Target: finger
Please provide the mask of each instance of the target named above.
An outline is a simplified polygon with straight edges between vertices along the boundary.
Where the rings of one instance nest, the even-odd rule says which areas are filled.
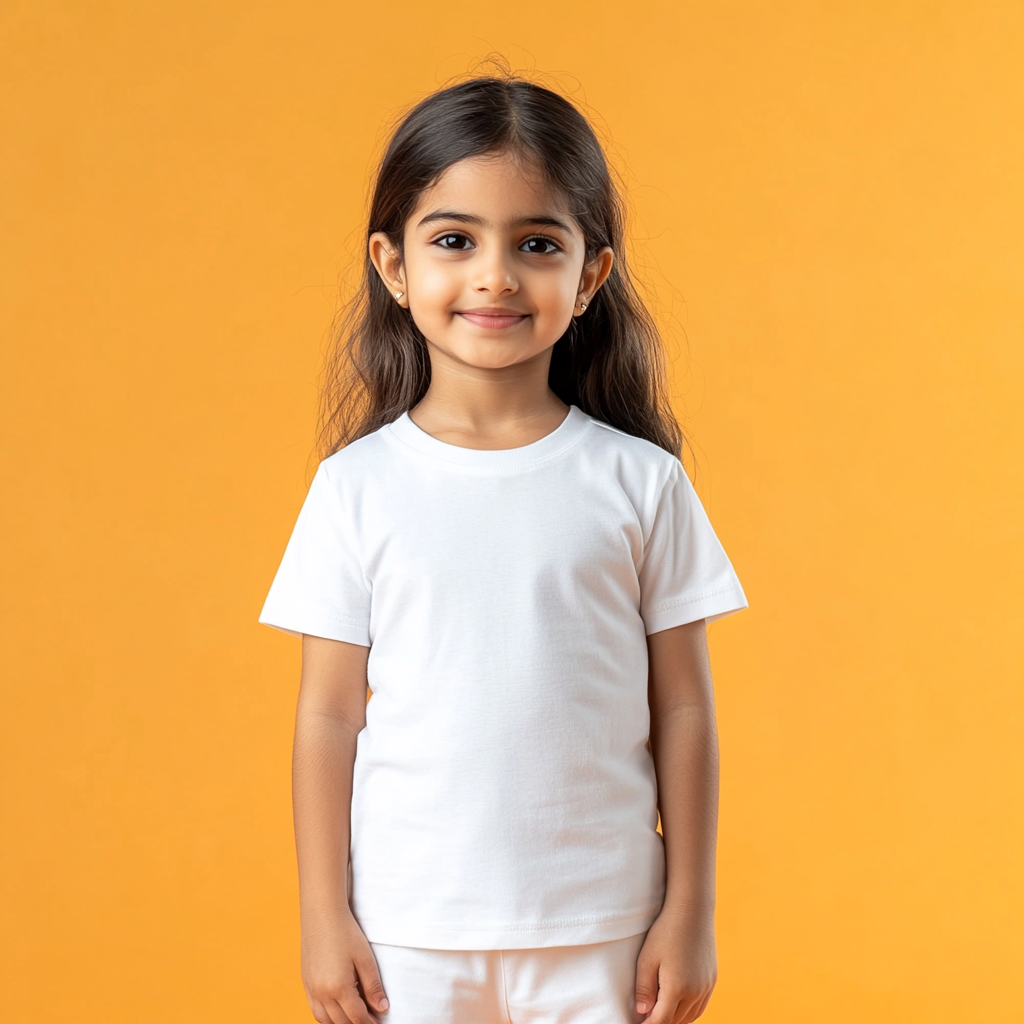
[[[381,1012],[388,1011],[389,1003],[382,982],[376,960],[372,953],[368,951],[365,955],[356,956],[354,963],[364,998],[371,1008]]]
[[[636,1013],[643,1015],[651,1013],[657,1002],[659,985],[658,980],[659,963],[652,957],[646,957],[641,954],[637,962],[635,992]]]
[[[699,994],[693,995],[686,993],[679,1001],[676,1020],[681,1024],[691,1024],[698,1017],[697,1010],[700,1002],[700,998]]]
[[[711,996],[711,992],[707,992],[698,1003],[689,1020],[691,1021],[695,1021],[703,1015],[709,1003]]]
[[[324,1005],[328,1009],[330,1024],[351,1024],[350,1018],[343,1008],[338,1000],[333,999]]]
[[[311,997],[309,1001],[314,1018],[319,1024],[334,1024],[324,1004],[318,1000]]]
[[[365,1003],[356,990],[353,988],[343,995],[338,1001],[342,1009],[347,1016],[344,1020],[344,1024],[380,1024],[377,1020],[369,1011]]]
[[[646,1024],[678,1024],[681,1020],[679,1013],[679,999],[670,997],[663,991],[659,994],[659,998]]]

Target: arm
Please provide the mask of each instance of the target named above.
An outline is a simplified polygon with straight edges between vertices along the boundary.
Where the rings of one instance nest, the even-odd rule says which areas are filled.
[[[356,737],[365,724],[368,647],[303,635],[302,671],[293,750],[293,803],[300,892],[303,980],[315,1019],[322,1024],[371,1024],[374,1020],[366,1006],[382,1011],[388,1008],[373,953],[349,908],[347,880],[349,861],[351,795]]]
[[[658,785],[658,800],[665,846],[667,874],[666,897],[661,913],[652,925],[638,959],[636,995],[638,1013],[650,1013],[649,1024],[687,1024],[703,1014],[718,976],[714,931],[715,889],[715,860],[718,800],[718,750],[713,693],[704,620],[653,633],[648,637],[651,726],[650,738]]]

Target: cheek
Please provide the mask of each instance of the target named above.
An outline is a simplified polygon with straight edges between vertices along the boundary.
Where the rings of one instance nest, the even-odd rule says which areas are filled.
[[[530,283],[530,294],[540,316],[562,320],[571,316],[577,291],[577,279],[568,275],[542,275]]]
[[[429,260],[419,260],[408,263],[407,268],[410,293],[414,295],[417,306],[423,313],[440,312],[454,301],[461,291],[461,276],[455,266]]]

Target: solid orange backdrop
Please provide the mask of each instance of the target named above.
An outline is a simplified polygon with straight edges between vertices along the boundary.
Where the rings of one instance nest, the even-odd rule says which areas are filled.
[[[3,950],[0,1019],[7,1024],[276,1024],[311,1020],[300,984],[288,769],[299,644],[255,622],[310,476],[316,372],[341,273],[359,248],[366,180],[383,121],[492,50],[544,73],[594,113],[631,190],[638,264],[672,344],[674,396],[696,449],[697,486],[749,594],[751,610],[711,627],[723,761],[718,916],[720,979],[707,1022],[1011,1022],[1023,1005],[1024,609],[1024,7],[1018,2],[734,2],[354,4],[319,0],[7,0],[0,8],[4,489]]]

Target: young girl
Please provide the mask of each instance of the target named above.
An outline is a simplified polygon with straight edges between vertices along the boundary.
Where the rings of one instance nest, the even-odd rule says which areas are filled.
[[[303,980],[319,1024],[617,1024],[690,1022],[702,1014],[715,983],[714,878],[717,811],[717,742],[704,623],[746,607],[744,593],[680,463],[681,435],[666,402],[658,335],[625,270],[622,212],[598,140],[573,105],[542,87],[511,77],[477,79],[440,91],[419,104],[396,129],[378,170],[370,209],[362,300],[345,325],[326,394],[326,448],[259,621],[302,636],[303,659],[294,748],[294,803],[301,899]]]

